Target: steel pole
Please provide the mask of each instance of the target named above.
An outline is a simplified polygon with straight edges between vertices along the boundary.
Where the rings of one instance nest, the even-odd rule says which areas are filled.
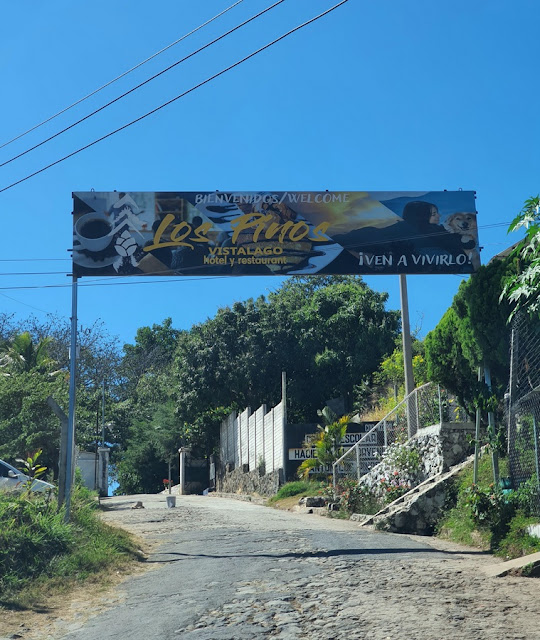
[[[101,435],[102,447],[106,447],[105,440],[105,380],[103,380],[102,385],[102,433]]]
[[[402,327],[402,337],[404,365],[405,383],[405,395],[409,396],[415,388],[412,364],[412,347],[410,331],[407,284],[405,274],[399,274]],[[407,407],[408,438],[411,438],[416,431],[416,424],[413,424],[412,415],[414,410],[411,406],[408,400]]]
[[[488,413],[488,429],[490,434],[492,449],[492,461],[494,482],[496,489],[499,484],[499,465],[498,452],[496,446],[496,430],[494,414],[491,410]],[[490,392],[492,391],[491,375],[489,366],[484,365],[484,378]]]
[[[481,408],[477,407],[476,412],[475,435],[474,461],[473,466],[473,484],[477,485],[478,479],[478,464],[479,460],[480,438],[480,432],[481,414],[480,409]],[[478,366],[478,382],[480,382],[482,378],[482,368]]]
[[[69,523],[73,476],[74,453],[75,441],[75,421],[76,387],[77,347],[77,278],[74,274],[72,277],[72,303],[71,326],[70,357],[69,394],[69,402],[66,457],[65,482],[65,521]]]

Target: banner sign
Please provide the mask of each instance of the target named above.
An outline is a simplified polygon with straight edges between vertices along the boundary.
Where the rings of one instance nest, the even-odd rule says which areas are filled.
[[[73,272],[75,276],[118,275],[229,275],[398,274],[473,273],[480,265],[474,191],[414,192],[303,191],[247,192],[92,192],[74,192]]]

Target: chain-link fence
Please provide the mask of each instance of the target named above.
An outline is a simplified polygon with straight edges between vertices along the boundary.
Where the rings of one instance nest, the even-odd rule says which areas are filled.
[[[511,334],[510,377],[506,400],[506,419],[508,442],[508,451],[510,471],[513,487],[517,488],[526,484],[530,490],[531,506],[536,515],[540,515],[540,487],[539,483],[540,447],[540,322],[531,320],[526,314],[522,313],[514,317]]]
[[[347,477],[358,480],[379,462],[386,448],[396,442],[404,442],[414,435],[418,429],[444,422],[467,422],[468,418],[464,410],[460,407],[455,398],[439,386],[432,383],[428,383],[416,389],[404,399],[391,411],[359,440],[356,444],[345,452],[333,465],[333,479],[335,488],[339,478]]]

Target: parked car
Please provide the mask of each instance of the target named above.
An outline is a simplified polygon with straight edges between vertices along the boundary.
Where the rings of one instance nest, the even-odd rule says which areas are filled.
[[[20,491],[25,488],[25,484],[30,480],[29,476],[18,470],[7,462],[0,460],[0,490],[9,491]],[[55,488],[53,484],[37,479],[33,479],[31,486],[31,491],[42,492],[49,491]]]

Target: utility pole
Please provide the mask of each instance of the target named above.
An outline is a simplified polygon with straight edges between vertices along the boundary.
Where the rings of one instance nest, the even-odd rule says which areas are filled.
[[[70,358],[69,393],[69,405],[66,456],[65,483],[65,521],[69,523],[70,517],[71,495],[72,491],[75,439],[75,408],[76,386],[77,348],[77,278],[74,274],[72,277],[72,304],[71,327]]]
[[[405,382],[405,396],[411,394],[415,387],[412,364],[412,349],[409,317],[407,283],[405,274],[399,274],[402,327],[402,336]],[[418,417],[412,399],[407,402],[407,413],[408,437],[411,438],[417,430],[417,423]]]

